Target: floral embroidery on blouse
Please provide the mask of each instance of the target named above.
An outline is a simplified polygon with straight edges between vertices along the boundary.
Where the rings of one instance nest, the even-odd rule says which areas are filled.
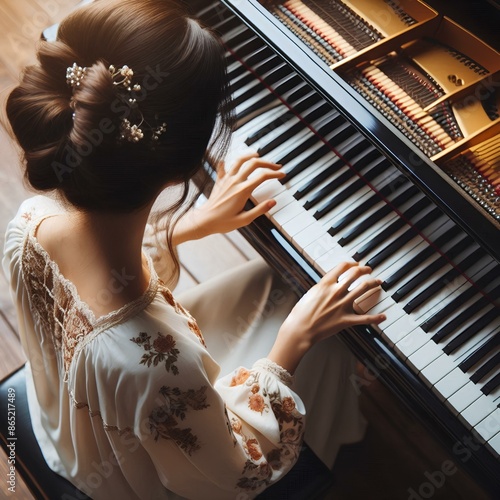
[[[51,339],[56,351],[61,353],[66,374],[67,373],[77,347],[86,335],[92,331],[93,327],[89,319],[79,306],[78,302],[63,281],[54,276],[54,271],[45,254],[37,249],[28,238],[23,254],[22,260],[23,276],[30,302],[32,312],[42,328]]]
[[[201,448],[197,437],[192,431],[191,427],[183,428],[179,428],[179,421],[185,420],[189,408],[196,411],[207,408],[210,406],[206,401],[206,396],[207,386],[203,386],[196,390],[190,389],[186,391],[182,391],[177,387],[172,388],[166,386],[162,386],[159,392],[164,400],[164,404],[154,408],[149,417],[149,428],[156,442],[160,437],[167,440],[172,440],[189,455]]]
[[[31,222],[32,218],[32,214],[31,211],[27,211],[27,212],[22,213],[21,217],[27,222]]]
[[[244,368],[240,368],[231,380],[230,386],[243,385],[249,388],[248,406],[251,410],[262,414],[266,413],[271,409],[279,425],[281,446],[269,451],[263,461],[263,453],[259,446],[258,441],[254,438],[245,436],[242,431],[242,423],[234,417],[231,422],[233,431],[242,437],[244,449],[248,457],[243,470],[243,476],[238,482],[238,487],[245,490],[254,490],[270,484],[273,470],[282,468],[284,459],[288,462],[295,461],[299,454],[302,443],[303,427],[303,416],[297,411],[294,399],[290,396],[282,397],[278,391],[269,392],[259,383],[260,373]]]
[[[168,288],[163,285],[160,289],[160,292],[167,302],[167,303],[171,305],[177,313],[182,315],[187,318],[188,322],[188,326],[192,333],[194,333],[198,338],[200,342],[205,348],[207,347],[204,338],[200,329],[196,321],[192,315],[180,304],[176,301],[171,292]]]
[[[142,355],[140,363],[150,367],[151,365],[156,366],[164,361],[167,372],[171,372],[175,375],[179,374],[178,367],[173,363],[177,362],[178,356],[180,352],[176,347],[176,342],[171,334],[164,335],[159,332],[152,344],[151,341],[151,336],[144,332],[141,332],[138,337],[134,337],[130,340],[138,345],[143,347],[146,353]]]

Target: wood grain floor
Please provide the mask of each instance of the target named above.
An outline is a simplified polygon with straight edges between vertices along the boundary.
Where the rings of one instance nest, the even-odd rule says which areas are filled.
[[[342,450],[335,469],[336,483],[324,498],[344,500],[372,499],[391,500],[408,498],[410,488],[418,488],[426,479],[425,473],[438,470],[449,456],[429,438],[424,431],[377,380],[368,379],[361,398],[364,412],[369,422],[369,429],[366,439],[361,443]],[[79,0],[2,0],[0,7],[0,98],[2,110],[4,99],[16,81],[22,68],[33,61],[34,45],[42,29],[58,21],[77,4]],[[238,232],[223,236],[217,235],[200,242],[185,243],[179,250],[182,268],[178,290],[185,290],[231,267],[258,256]],[[15,213],[21,201],[32,194],[23,184],[18,158],[18,152],[4,127],[0,126],[0,246],[2,249],[6,225]],[[19,342],[14,308],[8,293],[5,277],[0,272],[0,379],[25,362]],[[432,498],[447,500],[480,500],[489,498],[460,470],[443,485],[433,492]],[[12,498],[33,499],[23,484],[18,484],[17,491]],[[6,460],[0,457],[0,473],[3,479],[6,473]],[[0,498],[10,498],[2,480],[0,487]],[[367,372],[359,365],[361,377]]]

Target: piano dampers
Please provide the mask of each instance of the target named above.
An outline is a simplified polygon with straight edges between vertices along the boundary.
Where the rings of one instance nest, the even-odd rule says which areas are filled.
[[[474,147],[473,147],[445,163],[442,168],[451,178],[475,200],[492,217],[498,222],[500,222],[500,137],[498,135]]]

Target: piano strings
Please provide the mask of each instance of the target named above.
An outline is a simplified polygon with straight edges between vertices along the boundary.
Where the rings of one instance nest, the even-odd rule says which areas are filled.
[[[498,221],[500,221],[500,137],[496,136],[475,147],[471,148],[463,153],[444,164],[442,168],[446,173],[484,208],[490,215]]]

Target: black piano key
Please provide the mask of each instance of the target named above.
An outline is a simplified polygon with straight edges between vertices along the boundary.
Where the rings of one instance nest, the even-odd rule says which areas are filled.
[[[359,261],[380,245],[398,230],[406,225],[408,220],[417,215],[421,211],[430,205],[430,200],[426,198],[422,198],[410,208],[404,212],[402,217],[399,217],[380,232],[372,237],[369,242],[365,243],[362,247],[358,249],[352,257],[354,260]]]
[[[367,172],[363,174],[363,178],[359,178],[347,186],[340,189],[330,200],[330,205],[333,209],[349,198],[355,195],[356,192],[366,186],[366,182],[370,182],[385,171],[386,171],[389,164],[389,161],[379,161],[371,168]],[[356,167],[359,165],[356,162]]]
[[[447,317],[460,309],[463,304],[464,304],[476,294],[478,293],[478,289],[484,289],[491,281],[491,276],[487,274],[475,282],[476,286],[472,286],[468,288],[463,292],[455,297],[451,302],[446,302],[442,308],[420,325],[423,331],[428,332],[439,323]]]
[[[424,249],[403,265],[393,274],[384,281],[381,286],[384,290],[388,290],[398,283],[402,279],[417,266],[436,253],[436,247],[440,248],[449,241],[450,241],[459,234],[460,234],[461,230],[458,226],[453,226],[434,241],[434,245],[425,247]]]
[[[342,247],[364,232],[374,226],[374,224],[387,215],[394,211],[394,207],[398,207],[419,193],[419,189],[412,185],[392,201],[391,205],[386,204],[370,216],[364,219],[349,231],[343,234],[343,236],[337,241]]]
[[[363,214],[377,203],[388,196],[402,185],[409,184],[409,182],[404,175],[400,175],[388,184],[372,195],[365,201],[359,205],[331,226],[328,232],[331,236],[335,236],[338,232],[348,225],[362,216]]]
[[[274,85],[274,91],[280,95],[296,86],[299,81],[299,77],[296,75],[286,75],[285,77],[279,80],[279,82]],[[236,97],[232,99],[233,106],[237,106],[240,104],[249,100],[259,92],[267,87],[264,83],[261,82]],[[258,104],[261,108],[268,98],[272,100],[276,99],[276,96],[271,93],[269,95],[261,99]],[[268,83],[272,86],[275,82],[271,81]],[[281,75],[275,75],[278,77]]]
[[[355,175],[352,170],[349,169],[344,172],[338,176],[333,180],[330,183],[317,193],[318,195],[311,198],[304,203],[304,208],[307,210],[316,204],[317,200],[321,200],[325,196],[332,193],[339,187],[350,179]],[[339,159],[330,166],[331,168],[330,175],[340,168],[344,167],[344,163]]]
[[[249,38],[247,32],[242,32],[231,39],[231,43],[234,52],[240,61],[246,57],[245,64],[247,68],[258,61],[264,59],[264,56],[271,55],[272,53],[269,48],[262,44],[262,41],[257,36]],[[257,57],[261,59],[252,59],[250,62],[250,58],[254,58]]]
[[[370,144],[363,140],[342,154],[340,158],[334,160],[334,162],[325,168],[306,184],[299,189],[294,195],[295,199],[300,199],[325,180],[348,161],[363,152]],[[308,200],[304,206],[304,208],[308,209],[324,197],[333,192],[327,185],[322,190],[317,193],[312,199]],[[351,178],[356,174],[351,170]]]
[[[466,309],[462,311],[456,316],[439,329],[433,336],[432,339],[437,343],[442,341],[451,334],[455,332],[462,325],[478,312],[480,310],[487,306],[489,302],[485,297],[480,297],[479,299]]]
[[[295,135],[305,128],[304,122],[300,121],[299,122],[288,128],[286,132],[277,137],[274,138],[262,146],[258,150],[258,154],[263,157],[281,144]],[[329,110],[330,108],[325,102],[308,113],[305,113],[303,118],[310,122],[314,121],[325,115]]]
[[[286,165],[290,161],[291,161],[300,154],[321,140],[315,135],[311,135],[300,143],[293,149],[289,151],[275,163]],[[319,128],[318,133],[319,137],[323,137],[344,123],[346,121],[338,114],[334,119],[325,124]]]
[[[478,383],[482,379],[495,368],[500,365],[500,351],[491,358],[484,364],[479,368],[470,376],[470,380],[474,383]]]
[[[443,347],[443,352],[449,354],[453,352],[464,344],[468,340],[475,336],[478,332],[484,328],[491,322],[499,317],[499,313],[498,309],[493,308],[483,315],[476,321],[465,330],[452,339],[448,344]]]
[[[463,372],[466,372],[479,362],[486,356],[500,346],[500,333],[496,333],[493,337],[483,344],[480,348],[475,351],[461,362],[458,366]]]
[[[218,33],[222,34],[227,33],[233,29],[237,27],[241,26],[241,21],[237,16],[230,14],[230,12],[226,10],[215,9],[211,9],[203,14],[200,18],[206,26],[209,26],[213,29],[217,30]],[[247,28],[247,34],[249,31]]]
[[[301,112],[307,110],[315,104],[320,101],[320,99],[317,94],[311,93],[309,87],[303,85],[296,90],[289,96],[288,101],[293,103],[294,111],[290,110],[286,110],[262,128],[254,132],[245,139],[245,143],[250,146],[266,135],[271,131],[277,128],[296,116],[296,111]],[[296,103],[293,101],[298,100]]]
[[[436,293],[443,289],[446,284],[451,282],[464,271],[481,259],[484,255],[484,251],[477,249],[472,253],[457,266],[460,268],[453,268],[421,292],[405,305],[403,309],[409,314],[432,296]]]
[[[500,373],[498,373],[480,389],[483,394],[488,395],[498,388],[500,385]]]
[[[419,285],[430,278],[430,276],[449,263],[449,261],[467,249],[472,243],[470,238],[466,237],[461,240],[446,252],[446,256],[441,256],[428,265],[427,267],[400,287],[392,296],[394,301],[398,302],[408,294],[410,293]]]
[[[258,50],[258,58],[252,72],[243,66],[239,65],[228,72],[228,76],[232,92],[252,82],[256,83],[259,81],[255,76],[255,71],[264,72],[269,72],[279,68],[283,72],[287,67],[284,63],[280,63],[279,59],[272,54],[263,54]],[[241,73],[237,68],[242,68],[248,73],[238,79]]]
[[[259,101],[237,113],[236,118],[239,121],[256,112],[277,99],[276,94],[280,95],[294,88],[297,84],[298,78],[295,74],[291,77],[285,79],[274,87],[274,92],[270,92],[259,100]],[[263,84],[255,87],[249,91],[249,96],[252,96],[256,94],[265,87]]]
[[[373,269],[386,259],[392,256],[408,242],[412,239],[422,230],[437,219],[442,214],[439,209],[435,208],[425,216],[418,221],[404,233],[367,261],[365,264]]]

